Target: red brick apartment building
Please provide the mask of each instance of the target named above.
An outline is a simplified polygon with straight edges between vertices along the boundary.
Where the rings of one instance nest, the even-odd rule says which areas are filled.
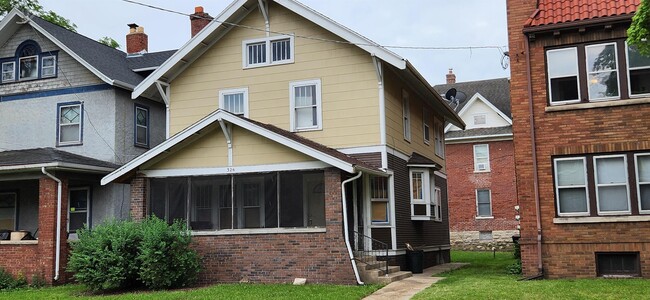
[[[515,180],[514,150],[510,104],[510,86],[508,78],[503,78],[455,83],[455,75],[451,70],[447,76],[447,83],[433,87],[442,95],[456,91],[456,95],[450,103],[467,125],[466,130],[460,130],[457,126],[449,125],[445,128],[445,138],[448,172],[448,185],[450,240],[453,248],[467,250],[504,250],[512,248],[512,236],[518,234],[515,207],[517,203]]]
[[[650,58],[644,57],[626,44],[626,32],[640,0],[607,1],[603,0],[558,1],[542,0],[507,0],[511,72],[511,93],[518,197],[521,207],[521,243],[523,271],[526,276],[541,275],[548,278],[614,276],[650,277],[650,145],[647,116],[650,111]]]

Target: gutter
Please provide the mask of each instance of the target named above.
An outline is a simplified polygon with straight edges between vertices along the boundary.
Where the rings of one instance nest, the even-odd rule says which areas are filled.
[[[362,176],[363,172],[359,171],[359,173],[355,176],[346,180],[341,183],[341,190],[342,195],[341,199],[343,207],[342,206],[343,214],[343,223],[344,237],[346,246],[357,282],[360,285],[364,285],[364,282],[361,281],[358,269],[356,264],[354,261],[354,257],[351,246],[349,240],[348,224],[347,215],[347,202],[345,190],[345,184],[352,181],[356,180]]]
[[[26,165],[4,166],[0,167],[0,172],[5,171],[17,171],[34,169],[45,168],[54,168],[58,170],[65,170],[82,172],[91,173],[103,174],[107,174],[115,170],[114,168],[102,167],[70,163],[60,162],[52,162],[54,163],[31,164]]]
[[[534,119],[532,85],[530,55],[529,41],[525,35],[525,42],[524,44],[526,56],[527,74],[527,80],[529,112],[529,118],[531,141],[531,153],[533,172],[533,181],[536,212],[537,243],[538,274],[538,275],[543,276],[542,247],[542,236],[540,200],[539,187],[538,170],[536,150],[536,139]]]
[[[45,167],[41,168],[42,173],[58,183],[57,192],[57,213],[56,236],[55,263],[55,275],[53,279],[56,282],[59,278],[60,260],[61,248],[60,250],[61,228],[61,213],[62,203],[61,205],[62,199],[62,181],[46,171]]]

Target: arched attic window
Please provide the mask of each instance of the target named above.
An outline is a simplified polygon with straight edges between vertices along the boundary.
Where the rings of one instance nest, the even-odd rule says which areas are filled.
[[[6,83],[18,81],[34,80],[40,78],[55,77],[57,73],[56,67],[57,61],[57,55],[58,51],[42,52],[41,48],[38,43],[32,40],[26,40],[17,47],[14,57],[9,57],[0,59],[1,63],[2,77],[2,83]]]
[[[16,52],[16,56],[19,62],[18,64],[19,68],[18,72],[19,76],[18,79],[21,80],[38,79],[38,65],[39,60],[38,57],[41,51],[39,46],[35,41],[29,40],[24,42],[18,47]]]

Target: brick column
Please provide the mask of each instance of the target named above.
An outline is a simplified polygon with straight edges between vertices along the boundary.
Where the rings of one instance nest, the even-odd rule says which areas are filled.
[[[41,177],[39,180],[39,213],[38,250],[40,257],[39,265],[47,283],[52,285],[55,274],[56,239],[57,191],[58,183],[49,177]],[[61,216],[60,254],[59,283],[65,282],[64,272],[66,265],[68,252],[67,248],[67,218],[68,196],[68,183],[66,179],[61,179],[62,183]]]
[[[130,213],[131,219],[136,221],[140,221],[146,218],[147,214],[147,178],[138,176],[131,180],[131,188]]]

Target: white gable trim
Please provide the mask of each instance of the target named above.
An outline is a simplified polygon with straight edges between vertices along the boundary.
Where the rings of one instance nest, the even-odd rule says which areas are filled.
[[[507,116],[483,96],[478,92],[474,94],[467,104],[458,112],[458,114],[462,120],[465,113],[476,101],[480,101],[487,105],[487,106],[501,117],[510,125],[512,125],[512,119]],[[447,133],[453,124],[448,124],[445,128],[445,133]]]
[[[241,0],[237,0],[232,3],[221,13],[194,37],[184,45],[154,72],[133,89],[132,98],[135,99],[140,96],[154,84],[158,80],[166,75],[172,68],[181,63],[190,64],[200,56],[198,56],[190,61],[185,57],[192,52],[195,48],[201,46],[212,45],[220,39],[220,36],[214,41],[205,41],[213,32],[222,27],[232,28],[232,26],[223,25],[223,22],[227,22],[235,13],[247,3],[252,3],[257,6],[257,1]],[[275,2],[296,13],[336,35],[368,52],[370,55],[375,56],[392,65],[399,69],[406,70],[406,60],[393,52],[384,48],[359,34],[337,23],[323,15],[304,5],[294,0],[274,0]],[[245,9],[249,11],[253,11],[250,7]]]
[[[120,87],[129,90],[133,90],[135,86],[116,80],[114,80],[102,73],[83,59],[63,43],[57,39],[52,35],[17,9],[14,8],[0,23],[0,33],[3,32],[10,22],[17,22],[17,18],[24,20],[28,20],[27,24],[31,26],[36,30],[47,38],[65,52],[103,81],[110,85]]]
[[[102,178],[101,184],[105,185],[122,176],[134,170],[138,167],[170,149],[190,137],[199,133],[199,131],[214,123],[222,120],[243,128],[260,135],[280,144],[302,153],[327,164],[333,166],[349,173],[355,173],[358,169],[352,164],[310,147],[250,122],[233,115],[225,111],[219,109],[212,113],[155,147],[134,159],[113,172]],[[369,170],[362,168],[366,171],[381,173],[379,170]]]

